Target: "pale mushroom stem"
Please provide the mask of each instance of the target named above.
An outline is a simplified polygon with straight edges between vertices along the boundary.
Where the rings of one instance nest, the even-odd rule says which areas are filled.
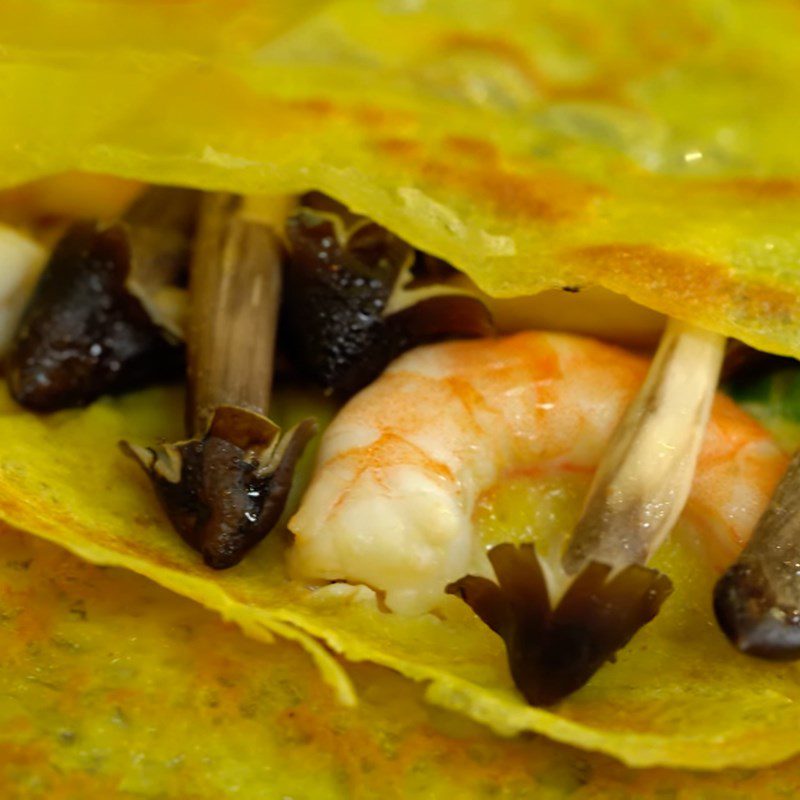
[[[232,406],[265,415],[268,409],[272,378],[281,278],[280,245],[276,235],[265,225],[245,219],[242,214],[242,199],[232,195],[217,194],[204,197],[190,283],[191,308],[187,340],[190,395],[187,408],[187,421],[191,435],[204,435],[216,410],[219,406]]]
[[[12,228],[0,224],[0,359],[5,355],[6,350],[13,340],[14,333],[46,259],[45,251],[35,240]]]
[[[724,355],[725,337],[671,318],[664,333],[644,384],[615,431],[596,474],[581,516],[563,557],[563,567],[571,576],[593,561],[616,568],[645,563],[662,542],[676,522],[688,498],[702,441],[705,433]]]
[[[591,487],[584,510],[563,557],[563,573],[550,575],[548,580],[532,545],[498,545],[488,553],[498,582],[470,575],[450,585],[446,590],[463,598],[505,642],[513,679],[530,703],[537,705],[554,703],[579,688],[645,625],[654,618],[673,588],[669,578],[644,565],[675,523],[688,497],[724,356],[725,338],[672,319],[668,324],[646,379],[615,431]]]

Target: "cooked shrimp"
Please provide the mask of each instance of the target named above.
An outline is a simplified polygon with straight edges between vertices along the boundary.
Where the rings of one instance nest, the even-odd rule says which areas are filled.
[[[446,343],[415,349],[392,364],[384,375],[345,405],[324,436],[313,480],[290,527],[296,538],[291,564],[294,575],[307,579],[345,580],[384,592],[387,607],[401,613],[421,613],[437,607],[447,584],[469,573],[491,575],[482,544],[473,533],[472,514],[477,499],[509,473],[520,470],[592,472],[597,467],[611,434],[645,377],[648,362],[623,350],[591,339],[562,334],[527,332],[505,338]],[[700,519],[720,566],[744,545],[786,465],[786,457],[763,428],[723,396],[717,396],[686,511]]]

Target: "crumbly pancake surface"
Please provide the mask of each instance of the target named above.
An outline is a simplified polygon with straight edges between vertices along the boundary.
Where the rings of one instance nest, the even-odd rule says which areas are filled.
[[[95,567],[48,543],[4,528],[0,533],[0,788],[3,797],[30,800],[153,798],[202,800],[227,796],[329,800],[403,799],[455,795],[473,800],[482,798],[599,800],[622,796],[643,800],[675,796],[690,798],[785,797],[800,789],[800,760],[767,770],[694,773],[665,770],[631,770],[606,757],[576,750],[541,739],[502,740],[462,718],[426,704],[418,687],[390,671],[366,664],[349,667],[362,701],[355,710],[338,705],[301,649],[285,642],[268,645],[253,641],[202,608],[128,571]]]

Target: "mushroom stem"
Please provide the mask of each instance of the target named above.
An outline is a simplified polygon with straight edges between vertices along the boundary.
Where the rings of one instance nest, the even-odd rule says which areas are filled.
[[[151,479],[158,496],[175,529],[188,544],[200,552],[208,566],[219,569],[233,566],[277,525],[286,504],[296,464],[316,428],[313,420],[305,420],[282,436],[280,428],[267,417],[280,293],[281,252],[278,238],[266,225],[244,218],[242,198],[220,193],[203,199],[190,283],[191,308],[187,342],[189,361],[186,419],[190,440],[146,449],[122,443],[123,451],[137,460]]]
[[[139,299],[153,320],[177,339],[184,339],[186,291],[178,286],[185,277],[192,254],[192,244],[197,223],[201,195],[198,191],[177,187],[154,186],[147,189],[138,197],[120,219],[119,223],[127,235],[131,253],[130,270],[127,281],[127,289]]]
[[[615,568],[645,563],[662,542],[676,522],[688,498],[699,452],[707,425],[725,349],[725,337],[676,320],[670,319],[644,384],[615,431],[595,476],[582,514],[563,557],[563,565],[568,575],[574,575],[593,560]]]
[[[15,331],[45,260],[45,252],[37,242],[14,229],[0,224],[0,358],[2,358],[11,342]]]
[[[154,186],[145,190],[131,205],[118,221],[126,230],[133,253],[129,277],[150,294],[164,285],[177,283],[181,273],[185,271],[190,259],[192,238],[196,225],[200,195],[199,191],[178,187]]]
[[[450,585],[447,590],[461,597],[505,642],[513,679],[530,703],[536,705],[553,703],[584,685],[592,675],[654,617],[672,590],[671,580],[654,569],[643,566],[677,520],[688,497],[719,374],[725,346],[725,337],[670,319],[645,382],[613,434],[590,491],[584,510],[563,557],[564,574],[550,576],[559,585],[553,597],[542,565],[532,546],[498,545],[488,553],[498,582],[470,575]]]
[[[750,540],[738,559],[719,580],[714,590],[714,609],[720,626],[734,645],[745,654],[771,660],[794,660],[800,658],[800,451],[794,456],[769,505],[759,521]]]
[[[241,212],[242,199],[232,195],[216,194],[204,199],[190,282],[191,307],[188,333],[189,395],[187,418],[192,435],[204,435],[217,408],[226,404],[265,415],[269,405],[280,294],[281,268],[280,245],[276,235],[267,226],[243,219]]]

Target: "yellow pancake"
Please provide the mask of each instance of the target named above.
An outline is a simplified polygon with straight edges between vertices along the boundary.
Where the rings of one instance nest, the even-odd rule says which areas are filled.
[[[119,399],[104,399],[88,409],[40,417],[20,410],[7,397],[0,401],[0,515],[8,523],[63,545],[90,562],[127,567],[222,614],[255,638],[270,640],[273,633],[293,637],[311,649],[325,677],[346,704],[355,696],[344,668],[310,637],[315,637],[352,660],[380,663],[426,684],[426,697],[436,704],[460,711],[505,735],[531,730],[575,746],[606,752],[634,766],[662,765],[699,768],[754,767],[773,764],[800,751],[800,667],[754,661],[734,651],[714,624],[709,602],[715,575],[687,529],[659,554],[656,564],[675,579],[676,591],[655,621],[637,635],[614,664],[605,665],[586,687],[551,710],[530,708],[512,686],[501,641],[453,597],[447,622],[432,615],[410,618],[385,613],[358,594],[333,596],[288,580],[285,574],[286,538],[276,531],[237,567],[223,572],[210,571],[170,527],[140,469],[116,447],[120,438],[147,443],[180,435],[182,398],[176,389],[157,389]],[[323,420],[330,411],[292,393],[277,396],[274,413],[287,424],[314,411]],[[540,497],[512,494],[506,500],[507,534],[527,526],[514,523],[542,502]],[[552,525],[565,530],[579,505],[568,491],[552,506]]]
[[[127,571],[94,567],[45,542],[3,528],[0,537],[0,794],[9,800],[107,800],[136,797],[169,800],[215,800],[221,796],[329,800],[407,800],[438,797],[570,800],[613,798],[773,798],[790,796],[800,789],[800,759],[769,770],[701,774],[658,770],[632,771],[605,757],[584,753],[541,739],[503,741],[462,718],[425,705],[420,689],[389,671],[365,664],[350,668],[363,701],[356,710],[337,705],[300,649],[287,643],[264,645],[248,639],[201,608]]]
[[[105,4],[63,0],[49,13],[29,12],[29,3],[4,3],[0,12],[0,184],[5,185],[72,168],[137,179],[261,194],[320,188],[465,271],[490,294],[511,296],[553,286],[597,283],[650,306],[776,352],[800,354],[800,231],[800,160],[789,111],[800,106],[800,7],[784,0],[669,0],[653,5],[627,0],[566,2],[419,0],[347,0],[325,4],[215,0]],[[509,734],[530,729],[581,747],[609,752],[631,764],[715,768],[772,764],[800,750],[800,675],[797,668],[750,661],[730,650],[713,624],[708,606],[713,575],[685,533],[660,557],[663,568],[682,580],[662,615],[584,689],[552,711],[528,708],[511,686],[500,641],[467,613],[447,625],[431,615],[412,620],[389,616],[365,601],[321,597],[284,579],[282,536],[274,535],[235,571],[212,575],[170,529],[139,470],[116,451],[119,438],[143,442],[179,436],[180,402],[171,391],[154,391],[40,419],[0,399],[0,518],[63,545],[90,561],[128,567],[231,618],[256,639],[291,635],[310,649],[341,699],[353,703],[354,691],[342,667],[316,640],[351,658],[385,664],[427,684],[426,697]]]
[[[16,0],[0,7],[0,186],[74,168],[146,180],[260,193],[320,188],[463,270],[491,294],[509,296],[554,286],[600,284],[654,308],[740,338],[764,349],[800,355],[800,275],[795,268],[800,254],[800,164],[792,109],[800,105],[799,7],[787,0],[665,0],[656,4],[627,0],[500,0],[342,0],[325,4],[314,0],[206,0],[97,3],[61,0],[40,7]]]

